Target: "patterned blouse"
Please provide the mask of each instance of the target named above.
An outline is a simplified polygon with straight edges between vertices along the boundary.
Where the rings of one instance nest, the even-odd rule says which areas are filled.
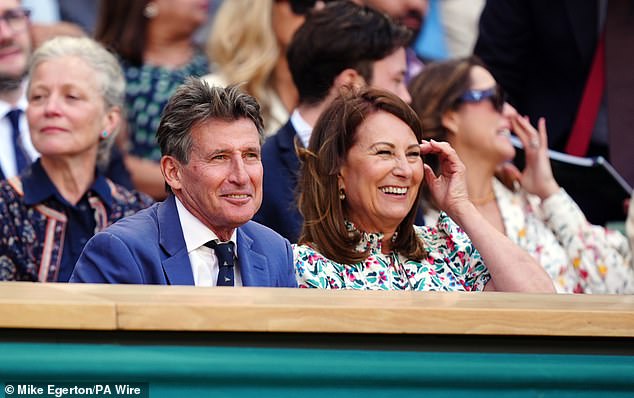
[[[369,250],[369,255],[364,261],[354,264],[341,264],[330,260],[309,245],[293,245],[295,269],[299,287],[306,288],[379,290],[455,291],[481,291],[490,279],[490,275],[479,254],[466,234],[446,214],[442,213],[436,227],[422,226],[414,226],[417,235],[424,243],[428,255],[420,261],[411,260],[396,252],[385,254],[381,252],[383,234],[377,233],[363,233],[357,250],[362,251]],[[349,230],[355,230],[354,224],[346,223]]]
[[[65,240],[68,234],[69,215],[65,212],[64,208],[55,197],[50,197],[39,203],[27,203],[23,183],[24,173],[21,178],[15,177],[0,182],[0,281],[58,281],[64,254]],[[101,231],[120,218],[133,214],[151,204],[152,200],[144,194],[132,192],[107,180],[111,195],[106,201],[91,191],[87,193],[90,206],[93,210],[96,223],[95,232]],[[37,167],[37,162],[30,167]]]
[[[169,69],[147,64],[139,66],[131,65],[123,60],[122,65],[126,80],[126,95],[125,102],[127,114],[130,144],[129,153],[144,158],[157,161],[161,158],[160,149],[155,138],[156,131],[158,127],[162,111],[168,100],[178,86],[183,83],[187,77],[192,76],[201,77],[209,72],[209,65],[206,56],[198,50],[190,62],[179,69]]]
[[[558,292],[589,293],[634,293],[634,271],[631,265],[632,254],[627,240],[621,233],[590,224],[574,201],[563,189],[540,203],[539,198],[519,189],[514,192],[495,179],[494,190],[501,213],[506,233],[509,238],[536,258],[553,280]]]

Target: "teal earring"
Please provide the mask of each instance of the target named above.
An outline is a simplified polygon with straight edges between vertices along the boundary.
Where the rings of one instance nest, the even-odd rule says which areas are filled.
[[[102,139],[106,139],[107,138],[109,134],[108,131],[104,130],[101,134]]]

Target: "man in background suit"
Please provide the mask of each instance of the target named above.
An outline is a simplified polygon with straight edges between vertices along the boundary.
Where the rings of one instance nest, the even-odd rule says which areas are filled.
[[[263,171],[260,155],[263,129],[259,106],[254,98],[244,93],[234,86],[211,88],[202,80],[191,78],[179,87],[166,106],[157,133],[157,138],[162,154],[160,165],[169,195],[165,201],[125,219],[93,237],[87,244],[75,268],[70,282],[158,284],[209,286],[271,286],[296,287],[292,262],[293,258],[289,242],[270,229],[250,220],[261,205]]]
[[[528,116],[535,123],[539,117],[545,117],[547,123],[549,148],[562,152],[567,148],[584,95],[584,90],[591,74],[595,54],[603,37],[605,45],[605,73],[598,76],[605,82],[605,89],[594,92],[599,105],[594,124],[589,126],[590,134],[587,150],[579,156],[602,156],[609,160],[630,184],[634,184],[634,164],[631,160],[631,154],[634,149],[634,135],[631,130],[634,122],[634,75],[631,70],[634,65],[634,54],[631,50],[634,37],[634,0],[488,0],[481,15],[479,36],[473,52],[482,58],[497,81],[508,93],[510,102],[520,113]],[[604,203],[590,196],[582,196],[569,192],[580,205],[592,223],[602,224],[609,220],[625,218],[622,209],[605,209]]]
[[[29,57],[32,49],[31,38],[29,31],[29,16],[28,11],[21,7],[20,0],[0,0],[0,14],[2,18],[0,25],[0,179],[8,178],[16,175],[39,155],[31,143],[25,112],[27,105],[25,90],[26,83],[24,79],[26,75]],[[20,130],[14,138],[14,127]]]
[[[300,166],[296,148],[307,147],[313,126],[322,112],[345,86],[360,86],[370,85],[393,92],[409,103],[411,99],[405,85],[406,63],[405,49],[412,34],[404,27],[396,24],[379,11],[350,2],[334,2],[308,15],[305,22],[296,32],[287,52],[289,68],[299,95],[299,105],[293,112],[289,121],[274,135],[268,138],[262,149],[262,157],[265,171],[263,205],[254,220],[270,227],[291,241],[296,242],[299,236],[303,220],[297,208],[296,198],[297,174]]]

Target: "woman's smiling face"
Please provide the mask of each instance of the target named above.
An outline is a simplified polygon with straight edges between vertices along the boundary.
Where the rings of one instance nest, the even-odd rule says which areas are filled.
[[[346,196],[344,204],[347,218],[359,228],[367,232],[387,232],[395,230],[415,204],[419,188],[423,178],[423,166],[419,144],[414,133],[407,124],[395,116],[385,111],[378,111],[369,115],[358,127],[353,145],[349,149],[344,163],[340,171],[339,186],[344,189]]]

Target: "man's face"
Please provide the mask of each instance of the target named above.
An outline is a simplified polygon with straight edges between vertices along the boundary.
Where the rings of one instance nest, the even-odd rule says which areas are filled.
[[[381,60],[374,62],[373,67],[372,78],[370,85],[374,87],[386,90],[395,94],[408,104],[411,102],[411,97],[405,83],[405,75],[407,66],[405,49],[401,47],[391,54]]]
[[[21,6],[19,0],[0,0],[0,15],[5,17],[0,22],[0,81],[4,81],[9,80],[13,81],[22,79],[26,71],[28,63],[28,58],[31,52],[31,44],[29,32],[29,22],[27,17],[20,18]],[[6,19],[11,19],[10,24]]]
[[[420,30],[427,11],[428,0],[356,0],[359,2],[382,12],[390,16],[395,21],[405,26],[413,32],[412,40],[415,40]]]
[[[191,131],[193,143],[188,164],[179,164],[176,180],[169,183],[175,194],[188,210],[223,240],[228,240],[233,230],[249,221],[259,209],[262,199],[262,185],[263,169],[260,156],[261,150],[260,137],[253,121],[244,118],[233,121],[211,120],[195,126]]]

